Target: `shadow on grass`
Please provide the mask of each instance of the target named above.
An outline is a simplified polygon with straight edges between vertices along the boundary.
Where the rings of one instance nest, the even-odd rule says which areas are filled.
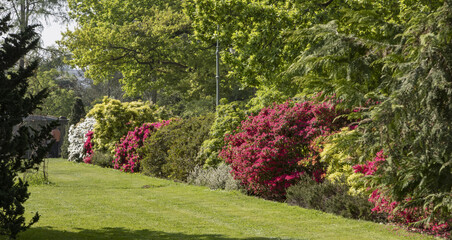
[[[96,230],[84,229],[78,229],[78,232],[71,232],[56,230],[46,227],[35,227],[37,228],[32,228],[19,235],[18,239],[23,240],[30,239],[37,240],[70,239],[107,239],[112,240],[147,239],[170,240],[176,239],[187,240],[231,240],[240,238],[233,238],[217,234],[195,234],[173,233],[169,233],[160,231],[142,230],[131,230],[123,228],[104,228]],[[293,238],[275,238],[253,237],[248,238],[241,238],[240,239],[251,240],[274,240],[279,239],[288,240]],[[297,240],[301,240],[303,239],[297,238]]]

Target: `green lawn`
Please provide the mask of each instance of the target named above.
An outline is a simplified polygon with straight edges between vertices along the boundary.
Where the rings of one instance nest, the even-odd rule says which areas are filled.
[[[30,186],[31,197],[26,204],[27,217],[30,218],[32,211],[38,211],[42,215],[40,221],[27,231],[19,235],[19,239],[176,239],[218,239],[222,240],[237,239],[391,239],[425,239],[425,236],[394,230],[392,227],[369,222],[346,219],[329,214],[246,196],[238,192],[214,191],[207,188],[188,185],[160,179],[152,178],[138,174],[128,174],[117,171],[84,164],[71,163],[61,159],[51,159],[49,165],[50,185]]]

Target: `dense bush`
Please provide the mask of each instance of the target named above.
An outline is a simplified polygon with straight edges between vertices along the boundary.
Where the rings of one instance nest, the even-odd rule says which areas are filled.
[[[256,91],[255,96],[247,102],[246,107],[246,111],[248,115],[252,114],[256,114],[260,112],[263,108],[271,106],[275,104],[281,104],[287,101],[290,97],[277,89],[273,87],[272,88],[264,87],[263,88]]]
[[[125,135],[130,131],[146,122],[154,122],[158,120],[157,113],[157,107],[147,102],[125,102],[123,103],[117,100],[105,97],[102,103],[95,105],[87,115],[96,119],[96,123],[94,129],[94,142],[95,150],[99,150],[114,153],[116,143]]]
[[[116,146],[114,165],[114,168],[126,172],[138,172],[140,168],[140,162],[142,157],[137,151],[138,148],[142,147],[144,142],[150,135],[150,134],[158,129],[162,126],[168,125],[172,120],[163,121],[152,123],[144,123],[141,127],[136,127],[134,131],[129,131],[127,135],[121,138],[120,142]]]
[[[106,168],[113,168],[113,163],[114,159],[112,155],[110,153],[106,153],[99,151],[94,151],[90,157],[91,164]]]
[[[214,114],[210,115],[186,119],[173,122],[167,126],[162,127],[148,138],[143,146],[138,152],[143,158],[141,162],[141,169],[143,173],[159,177],[169,178],[177,180],[186,181],[188,174],[197,166],[204,165],[204,161],[198,161],[196,157],[200,147],[203,142],[208,136],[209,130],[213,121]]]
[[[232,167],[234,175],[250,193],[272,199],[284,199],[285,191],[288,187],[296,182],[300,175],[305,174],[312,175],[319,181],[323,170],[318,161],[314,141],[318,136],[326,135],[340,127],[342,123],[333,121],[337,115],[334,105],[330,103],[316,103],[308,101],[299,103],[289,102],[262,109],[258,115],[250,117],[243,122],[237,133],[225,137],[226,145],[219,155]]]
[[[373,220],[377,218],[377,216],[371,213],[372,204],[362,195],[358,195],[354,196],[349,194],[349,188],[344,181],[337,181],[333,183],[326,179],[323,183],[318,183],[309,177],[304,175],[298,183],[289,187],[287,190],[287,197],[286,202],[292,205],[297,205],[304,208],[314,209],[329,213],[340,215],[344,217],[358,219]]]
[[[68,153],[69,151],[68,158],[69,161],[77,162],[81,162],[85,158],[85,154],[84,145],[87,139],[86,134],[90,131],[92,131],[96,122],[95,118],[87,118],[81,122],[76,125],[71,125],[69,129],[68,140],[69,142]]]
[[[217,156],[225,144],[224,139],[225,134],[230,134],[240,125],[241,121],[245,119],[244,102],[236,102],[226,103],[224,98],[221,103],[217,108],[215,115],[215,120],[211,127],[209,131],[209,138],[203,142],[197,157],[199,161],[205,161],[206,165],[212,167],[217,166],[222,160]]]
[[[357,134],[356,130],[350,130],[350,128],[343,128],[341,131],[336,133],[328,138],[322,145],[322,150],[320,154],[320,160],[326,167],[326,179],[332,182],[342,179],[344,179],[350,188],[349,193],[353,195],[361,194],[366,192],[366,187],[364,186],[364,182],[362,178],[363,174],[354,171],[353,167],[355,159],[359,156],[351,156],[350,153],[345,152],[344,149],[353,144],[356,139]]]
[[[200,166],[195,167],[189,174],[187,181],[189,183],[195,185],[203,186],[207,186],[212,189],[236,190],[240,189],[240,182],[234,179],[231,173],[231,167],[225,164],[221,164],[216,167],[212,167],[204,168]]]

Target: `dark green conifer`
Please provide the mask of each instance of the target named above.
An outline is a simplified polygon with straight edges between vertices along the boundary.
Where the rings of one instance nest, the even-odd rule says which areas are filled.
[[[0,48],[0,235],[5,235],[11,239],[15,239],[18,233],[27,229],[40,218],[37,212],[30,222],[26,223],[24,216],[25,210],[23,204],[29,197],[28,184],[21,179],[18,174],[32,168],[36,169],[48,152],[47,142],[51,140],[50,131],[57,124],[50,124],[38,130],[23,125],[23,119],[33,112],[48,94],[46,89],[32,96],[27,93],[28,84],[27,79],[33,75],[39,63],[33,62],[20,67],[19,62],[28,52],[36,47],[39,39],[34,31],[34,26],[27,27],[24,31],[17,34],[8,34],[11,26],[7,24],[10,19],[9,15],[0,19],[0,36],[2,40]]]
[[[79,97],[77,97],[72,108],[71,113],[69,124],[69,125],[76,124],[83,118],[85,117],[86,113],[85,111],[83,102],[81,98]]]

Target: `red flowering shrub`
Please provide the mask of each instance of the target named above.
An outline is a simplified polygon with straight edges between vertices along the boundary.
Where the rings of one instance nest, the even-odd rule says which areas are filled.
[[[316,103],[308,101],[300,103],[289,101],[283,104],[262,109],[258,115],[248,117],[234,134],[225,136],[225,146],[219,155],[232,167],[233,175],[250,193],[271,199],[280,199],[284,197],[286,189],[297,181],[302,174],[316,175],[316,180],[320,181],[323,169],[317,160],[314,140],[319,136],[328,134],[341,126],[339,122],[333,122],[334,118],[338,115],[333,104],[329,103]]]
[[[93,149],[94,143],[92,140],[94,135],[94,132],[92,131],[87,131],[89,132],[85,135],[87,138],[84,144],[84,148],[85,156],[83,160],[86,163],[91,164],[91,157],[93,153]]]
[[[172,120],[163,121],[152,123],[145,123],[140,127],[136,127],[134,131],[129,131],[127,135],[122,137],[120,141],[116,146],[114,168],[126,172],[138,172],[140,168],[139,164],[142,157],[137,153],[137,149],[143,146],[143,143],[146,138],[150,136],[150,134],[160,128],[160,127],[168,125]]]
[[[380,189],[376,189],[372,193],[368,200],[375,205],[372,209],[372,212],[381,214],[382,213],[387,215],[387,220],[394,223],[408,226],[414,223],[422,221],[427,219],[431,212],[430,208],[413,207],[401,209],[397,208],[400,203],[396,201],[392,201],[391,198],[384,194]],[[427,233],[441,237],[447,238],[450,237],[450,225],[452,218],[447,222],[440,222],[433,218],[429,224],[421,224],[411,228],[414,231]],[[386,159],[382,150],[376,154],[376,156],[373,161],[370,161],[365,164],[356,165],[352,167],[356,173],[361,173],[365,175],[374,175],[378,168]],[[408,203],[411,199],[406,199]]]

